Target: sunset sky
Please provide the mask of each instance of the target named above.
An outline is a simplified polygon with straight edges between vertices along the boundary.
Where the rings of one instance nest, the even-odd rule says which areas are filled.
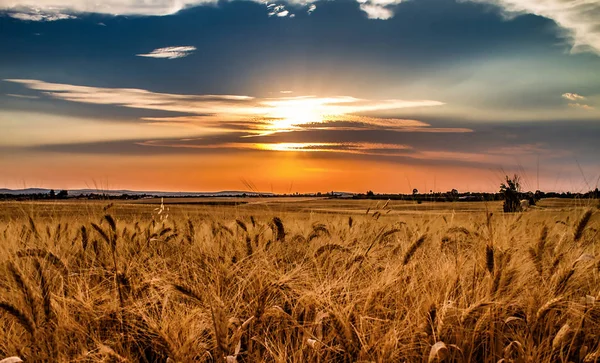
[[[152,0],[0,0],[0,188],[40,187],[62,189],[88,188],[181,191],[255,190],[279,192],[349,191],[401,192],[420,191],[496,191],[504,174],[520,173],[526,190],[585,191],[598,186],[600,175],[600,0],[305,0],[276,1]]]

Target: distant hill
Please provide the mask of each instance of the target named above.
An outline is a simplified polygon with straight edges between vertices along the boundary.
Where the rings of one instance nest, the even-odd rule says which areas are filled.
[[[68,190],[69,196],[76,196],[94,194],[98,194],[114,196],[128,195],[135,196],[145,195],[161,197],[184,197],[188,196],[193,197],[213,197],[236,196],[240,196],[245,195],[249,196],[264,195],[276,195],[273,193],[262,193],[239,191],[202,192],[174,192],[152,191],[115,190],[82,189],[75,189],[73,190]],[[17,195],[48,194],[51,189],[40,188],[12,189],[0,188],[0,194]],[[59,189],[55,189],[55,193],[59,191]]]
[[[44,194],[49,193],[50,189],[35,188],[19,189],[14,190],[12,189],[0,188],[0,194],[18,195],[29,194]]]

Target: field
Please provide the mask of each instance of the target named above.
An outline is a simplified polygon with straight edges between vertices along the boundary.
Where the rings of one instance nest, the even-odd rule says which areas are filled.
[[[286,198],[199,199],[184,200],[100,201],[11,202],[0,204],[0,253],[3,259],[0,280],[0,358],[19,357],[27,362],[483,362],[600,362],[600,215],[597,201],[573,200],[544,200],[524,213],[503,214],[501,202],[427,203]]]

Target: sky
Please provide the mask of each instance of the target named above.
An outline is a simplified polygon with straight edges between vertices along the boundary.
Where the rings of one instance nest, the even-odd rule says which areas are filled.
[[[124,0],[0,0],[0,188],[42,187],[60,189],[90,188],[177,191],[253,190],[282,193],[330,191],[393,193],[444,191],[497,191],[504,175],[520,174],[525,190],[584,192],[599,186],[600,173],[600,0],[229,0]]]

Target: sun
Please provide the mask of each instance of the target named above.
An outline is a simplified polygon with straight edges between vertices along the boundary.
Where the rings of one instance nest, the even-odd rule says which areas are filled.
[[[272,126],[277,129],[293,129],[299,125],[311,123],[319,123],[323,121],[323,115],[315,109],[300,107],[289,107],[278,110],[273,121]]]
[[[301,97],[291,99],[277,100],[270,103],[271,109],[267,116],[272,119],[270,123],[273,131],[290,131],[298,128],[299,125],[314,123],[319,123],[323,122],[326,114],[327,108],[322,99],[316,98],[309,98]]]

